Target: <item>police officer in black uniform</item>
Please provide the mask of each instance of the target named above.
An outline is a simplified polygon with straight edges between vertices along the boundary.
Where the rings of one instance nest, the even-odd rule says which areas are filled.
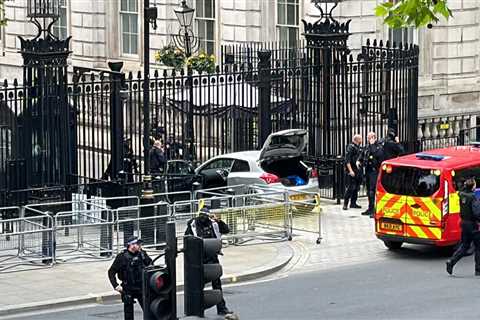
[[[203,238],[216,238],[221,239],[221,234],[226,234],[230,232],[228,225],[224,222],[216,217],[215,215],[211,214],[208,208],[204,207],[201,210],[197,218],[190,219],[187,223],[187,228],[184,235],[191,235]],[[227,308],[225,300],[223,299],[217,306],[217,315],[232,316],[233,312]],[[216,290],[222,290],[221,280],[219,279],[212,280],[212,288]],[[204,261],[205,264],[212,263],[219,263],[218,257],[216,257],[210,261]]]
[[[343,210],[348,210],[348,205],[350,200],[350,208],[362,208],[357,203],[358,193],[362,179],[361,171],[357,166],[357,162],[360,157],[361,152],[360,147],[362,143],[362,137],[356,133],[353,138],[351,143],[347,146],[345,159],[346,163],[345,167],[346,171],[346,189],[344,199]]]
[[[378,142],[375,132],[369,132],[367,136],[368,145],[365,149],[360,158],[359,161],[365,169],[366,185],[368,193],[368,209],[361,214],[364,215],[368,215],[373,218],[375,205],[376,184],[380,166],[384,159],[384,152],[382,144]]]
[[[400,142],[399,138],[396,134],[395,130],[392,128],[390,128],[387,133],[387,136],[384,143],[384,160],[387,160],[398,157],[404,153],[404,149]]]
[[[141,245],[142,241],[137,237],[132,237],[127,240],[126,249],[116,257],[108,272],[109,279],[114,289],[122,294],[122,301],[124,304],[124,320],[134,320],[134,304],[136,299],[142,308],[143,310],[142,291],[142,273],[144,268],[152,264],[152,260],[145,251],[142,250]],[[121,280],[121,284],[118,284],[117,277]]]
[[[480,276],[480,233],[478,225],[479,221],[479,218],[476,214],[474,208],[475,208],[474,203],[476,199],[474,192],[476,187],[476,181],[472,178],[466,180],[464,184],[464,190],[459,193],[460,199],[460,210],[461,224],[460,224],[462,232],[460,245],[451,258],[446,263],[446,271],[452,275],[454,266],[460,259],[467,255],[468,250],[473,242],[475,247],[475,276]]]

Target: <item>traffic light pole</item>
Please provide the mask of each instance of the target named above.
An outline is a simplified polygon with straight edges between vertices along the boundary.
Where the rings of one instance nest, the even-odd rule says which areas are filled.
[[[177,319],[176,315],[177,315],[176,289],[176,265],[177,249],[176,226],[174,221],[167,222],[166,235],[166,241],[167,245],[166,250],[165,261],[174,286],[170,293],[170,299],[172,306],[172,313],[175,317],[171,319]]]
[[[168,222],[166,226],[166,238],[167,246],[165,250],[165,265],[152,265],[145,268],[143,274],[142,294],[143,298],[143,320],[177,320],[176,293],[176,267],[177,245],[175,226],[175,222]],[[154,260],[154,262],[161,257],[161,255]]]

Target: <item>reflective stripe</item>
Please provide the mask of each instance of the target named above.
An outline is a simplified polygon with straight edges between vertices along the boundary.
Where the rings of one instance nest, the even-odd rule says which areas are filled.
[[[460,203],[459,196],[458,192],[454,192],[456,193],[451,193],[449,196],[449,213],[452,214],[456,213],[460,213]]]

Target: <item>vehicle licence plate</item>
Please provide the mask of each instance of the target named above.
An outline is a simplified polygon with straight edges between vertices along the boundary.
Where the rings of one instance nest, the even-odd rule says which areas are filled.
[[[308,196],[309,195],[303,194],[293,194],[295,195],[290,195],[289,198],[290,200],[295,201],[299,201],[306,200]]]
[[[381,222],[380,224],[380,228],[387,231],[402,232],[403,230],[403,226],[404,225],[395,223],[387,222]]]

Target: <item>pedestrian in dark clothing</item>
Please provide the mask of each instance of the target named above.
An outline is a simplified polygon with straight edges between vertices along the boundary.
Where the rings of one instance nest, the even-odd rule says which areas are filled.
[[[136,299],[143,310],[142,289],[142,273],[144,268],[152,264],[152,260],[145,251],[142,250],[141,245],[142,241],[136,237],[130,237],[126,245],[127,249],[125,250],[116,257],[108,272],[109,279],[114,289],[122,294],[122,301],[124,304],[124,316],[125,320],[134,320],[134,304]],[[117,277],[122,282],[118,285]]]
[[[167,163],[163,146],[161,142],[162,141],[156,140],[153,145],[149,152],[150,160],[150,166],[151,174],[154,175],[160,175],[164,173],[166,163]]]
[[[348,210],[348,205],[350,200],[350,208],[362,208],[357,204],[358,192],[361,184],[362,178],[362,174],[357,165],[357,162],[360,157],[361,152],[360,150],[360,146],[362,143],[362,137],[358,134],[353,137],[352,142],[347,146],[345,159],[346,163],[346,189],[344,199],[343,210]]]
[[[404,153],[404,149],[402,145],[400,143],[399,137],[398,137],[393,129],[389,129],[384,144],[384,160],[387,160],[398,157]]]
[[[214,215],[210,215],[208,208],[203,208],[199,213],[198,217],[191,219],[187,222],[187,228],[184,235],[193,235],[202,238],[216,238],[221,239],[221,234],[226,234],[230,232],[228,225]],[[230,315],[234,313],[226,307],[226,301],[222,297],[222,301],[217,305],[217,315]],[[212,288],[215,290],[222,290],[221,280],[219,279],[212,281]],[[211,261],[204,261],[205,264],[212,263],[219,263],[218,256]]]
[[[131,139],[126,138],[128,139],[124,139],[123,146],[124,150],[123,151],[123,172],[118,172],[125,174],[128,182],[134,182],[134,173],[139,174],[138,165],[134,155],[131,143]],[[111,159],[106,169],[101,178],[103,180],[108,180],[109,178],[114,181],[116,174],[112,170],[112,164]]]
[[[365,172],[366,182],[366,186],[368,194],[368,209],[361,214],[364,215],[368,215],[373,218],[375,211],[375,202],[376,186],[379,170],[381,164],[384,160],[384,153],[383,146],[377,140],[376,134],[374,132],[370,132],[367,136],[368,144],[361,156],[359,161],[364,168]]]
[[[473,241],[475,249],[475,275],[480,277],[480,233],[478,224],[479,222],[478,212],[476,213],[474,209],[477,209],[473,202],[477,201],[474,193],[476,186],[476,181],[472,178],[465,181],[464,186],[464,191],[459,193],[460,199],[460,215],[461,221],[460,225],[462,233],[461,236],[461,241],[460,245],[451,258],[446,263],[446,270],[449,274],[453,274],[453,269],[456,263],[462,258],[467,255]]]

